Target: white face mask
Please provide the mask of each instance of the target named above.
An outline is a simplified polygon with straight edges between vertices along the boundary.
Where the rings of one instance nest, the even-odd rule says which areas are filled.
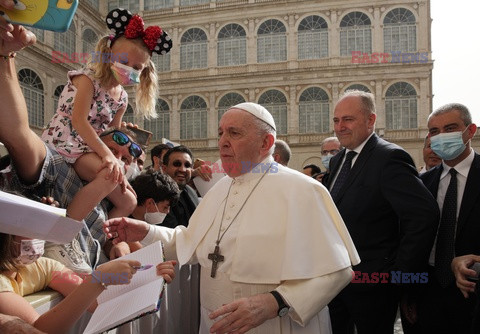
[[[27,239],[20,242],[13,241],[15,243],[20,244],[20,255],[14,260],[20,264],[27,265],[33,263],[39,259],[44,253],[44,245],[45,241],[37,239]]]
[[[125,176],[126,177],[128,181],[132,181],[134,179],[139,175],[140,175],[140,171],[136,162],[132,162],[131,164],[126,167],[126,171]]]
[[[155,202],[155,206],[157,210],[157,212],[146,212],[144,215],[144,219],[147,223],[152,224],[158,225],[161,224],[167,215],[167,214],[160,212]]]

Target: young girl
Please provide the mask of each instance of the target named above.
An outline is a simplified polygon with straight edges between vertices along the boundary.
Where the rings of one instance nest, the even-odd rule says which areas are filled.
[[[128,104],[127,94],[122,85],[139,84],[136,94],[137,110],[144,117],[155,117],[155,105],[158,85],[156,71],[151,59],[152,51],[163,55],[170,50],[172,43],[168,35],[158,26],[147,27],[144,31],[142,18],[122,9],[114,9],[107,15],[106,22],[113,35],[104,37],[98,42],[95,53],[86,68],[79,71],[69,71],[68,82],[60,97],[57,112],[43,133],[42,138],[47,144],[51,145],[72,164],[80,178],[91,183],[81,190],[87,192],[89,187],[93,189],[103,189],[100,193],[96,192],[101,199],[107,196],[114,206],[110,213],[110,217],[128,216],[136,206],[135,194],[130,190],[124,191],[118,184],[127,184],[120,164],[98,136],[108,127],[119,127]],[[130,150],[134,159],[142,153],[137,150]],[[124,145],[133,145],[131,142]]]
[[[106,281],[110,284],[128,284],[136,271],[135,266],[140,266],[139,261],[125,260],[110,261],[100,266],[90,275],[83,280],[72,271],[66,268],[60,263],[54,260],[42,257],[43,249],[43,241],[0,233],[0,313],[16,316],[22,319],[36,328],[47,333],[65,333],[78,320],[85,310],[93,312],[96,307],[96,298],[106,287]],[[59,292],[66,297],[59,303],[44,314],[39,315],[23,296],[43,290],[48,287]],[[157,264],[157,274],[163,276],[166,282],[170,283],[174,276],[174,270],[175,260]],[[121,275],[122,279],[116,280],[101,280],[105,273]]]

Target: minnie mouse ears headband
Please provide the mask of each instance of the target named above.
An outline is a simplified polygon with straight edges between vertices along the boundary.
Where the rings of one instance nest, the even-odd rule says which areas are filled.
[[[163,55],[170,51],[172,44],[171,39],[166,32],[162,30],[159,26],[151,26],[145,29],[143,19],[138,15],[133,15],[129,10],[118,8],[110,11],[107,16],[106,19],[107,26],[114,35],[110,37],[109,47],[110,47],[117,38],[123,35],[128,39],[142,38],[145,44],[150,51]]]

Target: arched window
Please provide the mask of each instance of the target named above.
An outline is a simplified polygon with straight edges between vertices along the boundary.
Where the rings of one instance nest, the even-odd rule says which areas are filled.
[[[353,84],[349,86],[345,89],[345,91],[352,90],[357,90],[369,93],[371,92],[367,86],[360,84]]]
[[[386,113],[386,128],[394,130],[418,128],[417,119],[417,94],[415,88],[407,82],[397,82],[387,89],[385,97],[386,103],[385,107]]]
[[[328,26],[325,20],[321,17],[316,15],[305,17],[300,23],[298,29],[298,51],[299,59],[316,59],[328,57]]]
[[[285,61],[287,58],[286,35],[286,29],[283,23],[274,19],[269,19],[261,24],[258,30],[257,49],[257,59],[258,63],[263,63]]]
[[[144,0],[144,9],[147,10],[153,10],[167,8],[173,8],[174,6],[174,0]]]
[[[61,33],[55,31],[54,46],[55,51],[57,51],[68,54],[69,59],[72,55],[76,51],[75,47],[76,41],[76,34],[75,25],[72,23],[68,31]]]
[[[258,103],[266,108],[272,115],[275,121],[276,129],[277,134],[287,134],[287,100],[284,94],[277,90],[268,90],[260,96]]]
[[[299,99],[299,133],[324,133],[329,131],[329,101],[328,94],[322,89],[318,87],[310,87],[302,93]]]
[[[126,122],[127,123],[131,122],[129,123],[135,124],[135,120],[134,111],[133,107],[129,104],[128,104],[127,108],[123,116],[122,121]]]
[[[246,64],[246,33],[244,29],[240,25],[236,24],[228,24],[221,29],[218,35],[217,56],[217,66],[228,66]]]
[[[200,139],[207,138],[207,105],[204,99],[197,95],[193,95],[184,100],[185,101],[181,104],[180,113],[180,139]]]
[[[365,53],[371,53],[371,22],[369,18],[366,14],[359,12],[351,12],[343,17],[340,24],[340,50],[341,56],[351,56],[353,51],[359,51]]]
[[[186,31],[183,35],[181,39],[180,56],[180,69],[184,70],[188,69],[205,68],[207,67],[207,55],[208,41],[206,33],[202,30],[198,28],[193,28]]]
[[[218,122],[220,122],[220,120],[224,113],[231,107],[240,103],[246,102],[242,95],[232,92],[224,95],[220,100],[218,104]]]
[[[147,121],[145,121],[145,129],[153,133],[151,140],[155,141],[159,141],[163,138],[170,139],[170,109],[168,103],[162,99],[157,99],[156,110],[158,117]]]
[[[64,88],[64,85],[60,85],[58,86],[57,86],[54,92],[54,109],[56,110],[58,106],[59,99]]]
[[[188,6],[201,4],[208,3],[211,1],[209,0],[180,0],[180,6]]]
[[[165,54],[161,55],[154,53],[151,58],[155,65],[157,72],[166,72],[170,71],[170,52]]]
[[[82,52],[86,53],[90,53],[95,51],[95,48],[98,38],[97,34],[91,29],[87,28],[88,29],[85,29],[83,33],[82,40],[83,45]]]
[[[29,69],[23,69],[18,72],[18,77],[20,84],[27,106],[29,123],[31,126],[42,127],[44,126],[44,88],[40,78],[35,72]]]
[[[384,52],[413,52],[417,50],[416,35],[416,20],[414,15],[410,10],[403,8],[396,8],[387,13],[384,20]]]
[[[138,13],[139,11],[139,1],[137,0],[108,0],[108,11],[118,8],[128,9],[130,12],[134,13]]]

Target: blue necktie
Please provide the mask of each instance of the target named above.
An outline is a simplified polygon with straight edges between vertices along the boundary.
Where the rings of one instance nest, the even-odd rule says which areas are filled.
[[[336,199],[337,196],[344,184],[350,172],[352,164],[352,161],[353,157],[358,153],[354,151],[349,151],[346,155],[346,157],[342,167],[339,173],[338,174],[334,184],[330,192],[333,199]]]
[[[451,261],[453,260],[455,251],[455,232],[457,208],[457,171],[451,167],[450,172],[451,178],[444,200],[435,249],[435,271],[439,284],[443,287],[447,287],[450,283],[454,281],[454,276],[451,267]]]

